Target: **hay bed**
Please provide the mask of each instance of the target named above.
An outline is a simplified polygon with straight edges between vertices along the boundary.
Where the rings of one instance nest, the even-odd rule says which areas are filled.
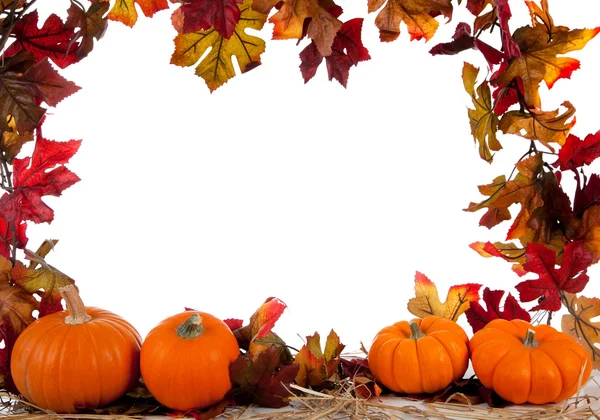
[[[230,407],[216,419],[221,420],[250,420],[261,419],[268,420],[291,419],[316,420],[322,419],[327,420],[349,419],[353,420],[432,419],[465,419],[469,420],[504,419],[534,420],[557,419],[600,419],[600,400],[598,396],[578,395],[560,404],[537,406],[530,405],[514,406],[503,408],[491,408],[484,404],[473,405],[469,403],[467,397],[459,393],[452,395],[444,402],[425,403],[419,400],[386,395],[381,400],[373,399],[367,400],[355,398],[352,393],[352,386],[348,383],[340,385],[337,389],[323,393],[293,385],[290,391],[293,395],[290,406],[279,409],[266,409],[252,406],[246,407]],[[2,392],[0,398],[3,407],[0,410],[0,417],[9,420],[68,420],[72,419],[95,420],[168,419],[169,417],[144,414],[135,415],[105,414],[84,414],[60,415],[45,411],[8,393]],[[600,385],[593,377],[592,381],[600,390]]]

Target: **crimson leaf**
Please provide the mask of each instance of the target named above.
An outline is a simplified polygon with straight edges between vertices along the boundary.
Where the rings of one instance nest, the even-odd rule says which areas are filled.
[[[531,318],[528,312],[520,306],[517,300],[508,292],[503,308],[500,308],[501,300],[505,292],[501,290],[491,290],[486,287],[483,292],[483,300],[486,304],[487,311],[479,302],[472,302],[469,309],[465,312],[468,321],[475,333],[484,327],[489,322],[495,319],[503,319],[507,320],[522,319],[529,322]]]

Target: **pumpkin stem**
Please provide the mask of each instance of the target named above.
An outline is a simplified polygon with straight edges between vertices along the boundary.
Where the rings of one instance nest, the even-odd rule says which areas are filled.
[[[535,331],[531,329],[528,329],[525,337],[523,340],[523,344],[527,347],[532,348],[536,347],[540,344],[539,343],[535,338]]]
[[[409,325],[412,335],[408,338],[416,340],[426,336],[420,329],[418,324],[414,321],[409,321]]]
[[[204,329],[202,322],[202,317],[198,314],[194,312],[187,320],[177,327],[177,332],[178,336],[184,339],[193,339],[199,337],[202,333]]]
[[[75,287],[71,283],[69,285],[59,288],[59,291],[66,304],[69,315],[65,317],[64,322],[70,325],[77,325],[87,323],[93,318],[86,313],[86,309],[84,304]]]

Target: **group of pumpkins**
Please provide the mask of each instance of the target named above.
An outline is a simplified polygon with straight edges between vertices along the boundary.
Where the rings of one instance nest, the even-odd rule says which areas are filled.
[[[39,407],[59,413],[74,413],[79,408],[96,408],[108,405],[121,397],[142,378],[150,393],[164,406],[180,411],[205,408],[219,402],[232,387],[229,377],[229,366],[239,355],[238,343],[228,326],[216,317],[202,312],[188,311],[169,317],[152,329],[143,342],[135,328],[122,318],[108,311],[85,306],[74,287],[68,286],[60,289],[68,310],[43,317],[29,325],[17,339],[11,357],[11,374],[17,389],[26,399]],[[528,402],[538,404],[560,401],[573,395],[589,378],[591,371],[591,357],[574,339],[546,325],[534,327],[523,321],[496,320],[489,323],[469,340],[463,329],[453,321],[433,316],[408,322],[403,321],[383,329],[376,335],[368,355],[370,369],[378,381],[392,391],[412,394],[433,393],[462,378],[471,359],[473,368],[483,385],[496,391],[502,398],[515,403]]]

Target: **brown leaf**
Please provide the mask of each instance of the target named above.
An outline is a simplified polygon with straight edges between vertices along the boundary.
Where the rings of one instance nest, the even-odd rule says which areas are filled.
[[[600,299],[594,297],[590,298],[583,296],[578,296],[566,293],[565,297],[572,311],[568,314],[563,315],[561,323],[562,331],[570,335],[580,344],[586,349],[592,358],[592,368],[598,370],[600,369],[600,332],[600,321],[592,322],[592,319],[600,315]]]
[[[7,163],[12,165],[14,159],[18,154],[24,144],[30,141],[33,141],[33,132],[26,132],[22,134],[18,134],[16,127],[15,120],[10,114],[7,118],[7,124],[10,131],[3,131],[0,146],[0,153],[2,153]]]
[[[33,311],[38,309],[38,303],[31,293],[28,292],[19,286],[10,285],[9,279],[12,275],[12,263],[4,257],[0,257],[0,320],[4,323],[9,322],[16,335],[20,334],[22,330],[34,321]]]

